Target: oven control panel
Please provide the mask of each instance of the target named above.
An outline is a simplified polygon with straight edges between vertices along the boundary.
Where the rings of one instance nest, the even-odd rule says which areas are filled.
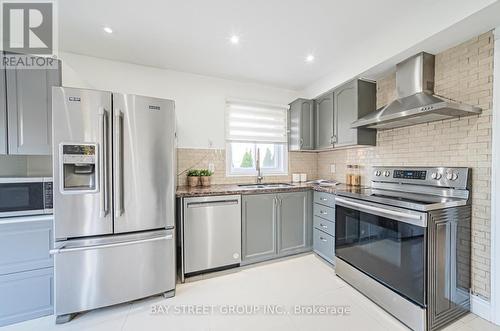
[[[377,183],[387,183],[410,184],[414,184],[430,186],[441,187],[466,188],[469,183],[470,169],[466,168],[429,167],[400,167],[396,168],[390,167],[373,167],[373,171],[372,182]]]
[[[393,177],[396,178],[408,179],[425,180],[427,177],[427,171],[423,170],[417,171],[419,170],[394,170]]]

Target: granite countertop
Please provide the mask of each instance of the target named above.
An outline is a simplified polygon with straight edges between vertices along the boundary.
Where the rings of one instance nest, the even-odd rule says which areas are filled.
[[[291,192],[303,191],[312,189],[312,190],[334,194],[338,191],[349,189],[349,187],[343,184],[335,186],[320,186],[316,184],[306,183],[288,183],[292,185],[288,187],[270,188],[255,188],[240,186],[236,184],[220,185],[212,185],[208,187],[203,187],[199,186],[197,187],[181,186],[177,187],[176,196],[179,197],[190,197],[203,196],[220,195],[243,194],[261,194],[268,193]]]

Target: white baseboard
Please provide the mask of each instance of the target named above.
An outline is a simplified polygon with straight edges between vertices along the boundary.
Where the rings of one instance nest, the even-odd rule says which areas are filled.
[[[491,321],[491,309],[490,302],[478,296],[474,295],[471,294],[471,312],[486,320]]]

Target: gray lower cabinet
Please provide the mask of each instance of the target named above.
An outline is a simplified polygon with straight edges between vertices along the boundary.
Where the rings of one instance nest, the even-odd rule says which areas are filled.
[[[52,135],[52,106],[51,102],[52,86],[61,86],[61,64],[58,60],[59,69],[6,69],[6,98],[7,112],[8,154],[35,155],[51,155],[52,145],[51,139]]]
[[[331,92],[326,94],[315,100],[315,142],[315,149],[325,149],[333,147],[334,139],[334,94]]]
[[[339,87],[334,90],[334,103],[335,115],[334,122],[335,126],[334,141],[334,147],[341,147],[359,145],[376,145],[376,129],[352,128],[351,126],[353,122],[371,112],[376,110],[376,83],[356,79],[345,84]]]
[[[51,215],[5,218],[0,218],[0,277],[0,326],[46,315],[53,314],[53,259],[49,252],[53,245],[53,221]]]
[[[314,202],[313,211],[314,215],[313,226],[313,249],[315,253],[331,263],[335,263],[334,259],[335,257],[335,216],[334,195],[321,192],[314,192]]]
[[[53,314],[53,268],[45,268],[29,271],[4,275],[0,276],[0,326],[4,326],[10,324],[39,317]]]
[[[305,250],[312,246],[312,235],[311,231],[312,227],[311,207],[312,203],[312,192],[296,192],[292,193],[278,194],[279,203],[278,232],[278,255],[286,255]]]
[[[290,104],[290,113],[288,118],[289,122],[288,124],[289,136],[289,151],[314,150],[314,101],[305,99],[297,99]]]
[[[257,194],[255,195],[246,195],[242,196],[242,263],[267,260],[276,256],[277,248],[277,200],[275,194]]]
[[[314,236],[313,240],[314,242],[313,246],[314,252],[332,264],[335,263],[334,258],[335,257],[334,250],[334,237],[327,234],[316,228],[314,228]]]
[[[307,251],[311,249],[312,243],[312,213],[311,209],[312,199],[312,191],[297,192],[274,194],[259,194],[242,196],[242,265],[267,260],[274,258]]]

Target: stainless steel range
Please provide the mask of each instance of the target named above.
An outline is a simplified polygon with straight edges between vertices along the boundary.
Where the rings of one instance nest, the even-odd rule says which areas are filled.
[[[336,232],[335,245],[337,274],[413,330],[434,330],[443,327],[470,310],[470,297],[471,205],[471,172],[469,168],[423,167],[373,167],[371,187],[340,191],[336,200]]]

